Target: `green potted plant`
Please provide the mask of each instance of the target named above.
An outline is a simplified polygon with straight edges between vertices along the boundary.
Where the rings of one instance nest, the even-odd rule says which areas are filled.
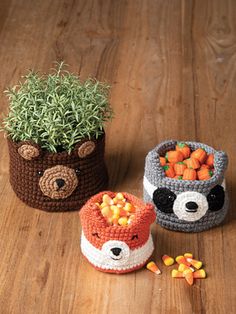
[[[112,110],[108,100],[109,92],[109,86],[94,79],[88,79],[82,82],[78,76],[65,70],[63,61],[54,67],[51,73],[41,75],[34,71],[30,71],[18,85],[6,91],[10,103],[9,112],[3,120],[3,129],[7,136],[10,159],[10,183],[17,196],[29,206],[48,211],[60,211],[77,210],[94,194],[106,188],[108,181],[108,176],[104,158],[105,135],[104,130],[104,123],[112,118]]]

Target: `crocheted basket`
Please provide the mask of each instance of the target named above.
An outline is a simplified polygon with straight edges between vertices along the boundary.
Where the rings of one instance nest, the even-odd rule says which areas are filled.
[[[140,200],[132,195],[127,193],[122,193],[126,199],[132,204],[136,205],[137,209],[135,214],[135,218],[129,226],[110,226],[101,213],[101,211],[95,203],[97,202],[101,202],[103,194],[107,194],[111,197],[115,197],[115,193],[106,191],[98,194],[91,198],[81,209],[80,214],[82,228],[81,243],[81,249],[83,254],[86,258],[96,269],[104,272],[117,273],[127,273],[139,269],[144,265],[151,255],[154,249],[152,238],[150,231],[150,224],[155,221],[155,214],[153,205],[149,204],[145,204]]]
[[[223,221],[226,215],[228,207],[228,198],[224,178],[224,173],[227,167],[228,161],[227,155],[221,151],[217,151],[211,147],[201,143],[193,142],[185,142],[193,150],[199,148],[203,148],[208,153],[214,154],[214,166],[215,170],[214,174],[209,180],[203,181],[195,181],[178,180],[166,177],[164,172],[160,164],[159,157],[164,156],[167,151],[175,149],[176,140],[170,140],[161,143],[148,153],[146,157],[144,179],[143,183],[144,187],[144,200],[147,202],[152,202],[156,205],[155,207],[157,215],[157,223],[164,227],[172,230],[188,232],[199,232],[218,225]],[[195,211],[188,212],[185,207],[187,202],[195,202],[197,205]]]
[[[78,210],[87,200],[91,196],[107,187],[108,179],[107,171],[104,160],[105,133],[97,139],[83,140],[77,143],[73,151],[69,154],[65,151],[58,153],[52,153],[42,150],[37,144],[29,142],[14,142],[8,137],[8,141],[10,160],[10,182],[14,191],[19,198],[28,205],[32,207],[48,211],[67,211]]]

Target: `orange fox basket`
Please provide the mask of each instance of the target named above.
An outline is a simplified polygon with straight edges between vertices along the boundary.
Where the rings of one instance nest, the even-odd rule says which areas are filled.
[[[145,264],[152,254],[154,247],[152,237],[150,231],[150,225],[155,219],[155,214],[153,205],[144,203],[139,199],[132,195],[124,192],[123,194],[127,201],[136,206],[137,208],[134,219],[130,225],[124,226],[118,226],[110,225],[102,215],[100,210],[96,204],[97,202],[101,203],[103,194],[108,194],[111,198],[115,197],[115,193],[109,191],[105,191],[97,194],[88,200],[86,204],[81,208],[80,215],[82,228],[81,243],[81,249],[83,254],[86,258],[96,269],[104,272],[117,273],[124,273],[131,272],[140,268]]]

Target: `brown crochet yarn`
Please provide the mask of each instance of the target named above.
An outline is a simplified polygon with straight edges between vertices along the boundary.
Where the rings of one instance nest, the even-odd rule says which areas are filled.
[[[78,154],[80,158],[84,158],[90,154],[92,153],[95,148],[95,145],[93,141],[88,141],[84,143],[78,148]]]
[[[39,184],[40,188],[43,194],[53,199],[62,199],[66,198],[73,193],[78,184],[78,179],[74,169],[59,165],[53,167],[46,170],[41,178],[40,177]]]
[[[70,155],[66,152],[52,153],[42,150],[37,144],[29,142],[14,142],[8,137],[8,142],[10,158],[10,182],[14,191],[19,198],[28,205],[32,207],[48,211],[68,211],[77,210],[93,195],[106,188],[108,181],[108,176],[104,158],[105,133],[97,139],[83,140],[78,143]]]
[[[27,144],[25,144],[23,145],[18,148],[18,152],[24,159],[28,160],[32,160],[34,158],[39,156],[39,150],[35,147],[31,145]]]

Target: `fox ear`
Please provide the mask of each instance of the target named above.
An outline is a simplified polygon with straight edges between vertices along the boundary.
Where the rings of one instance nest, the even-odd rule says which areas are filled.
[[[146,223],[150,224],[154,222],[156,217],[155,210],[154,212],[154,207],[151,203],[147,203],[143,209],[140,213],[139,219],[141,219],[144,225]]]
[[[90,140],[91,141],[87,141],[83,143],[79,146],[77,151],[80,158],[84,158],[91,154],[95,149],[96,146],[94,142]]]
[[[79,214],[80,214],[81,222],[83,226],[85,224],[98,227],[107,227],[108,224],[102,215],[100,210],[96,204],[87,202],[88,203],[83,206]]]
[[[32,160],[36,158],[40,155],[41,151],[39,146],[37,144],[33,144],[29,142],[22,142],[18,148],[18,150],[17,150],[19,155],[26,160]]]

